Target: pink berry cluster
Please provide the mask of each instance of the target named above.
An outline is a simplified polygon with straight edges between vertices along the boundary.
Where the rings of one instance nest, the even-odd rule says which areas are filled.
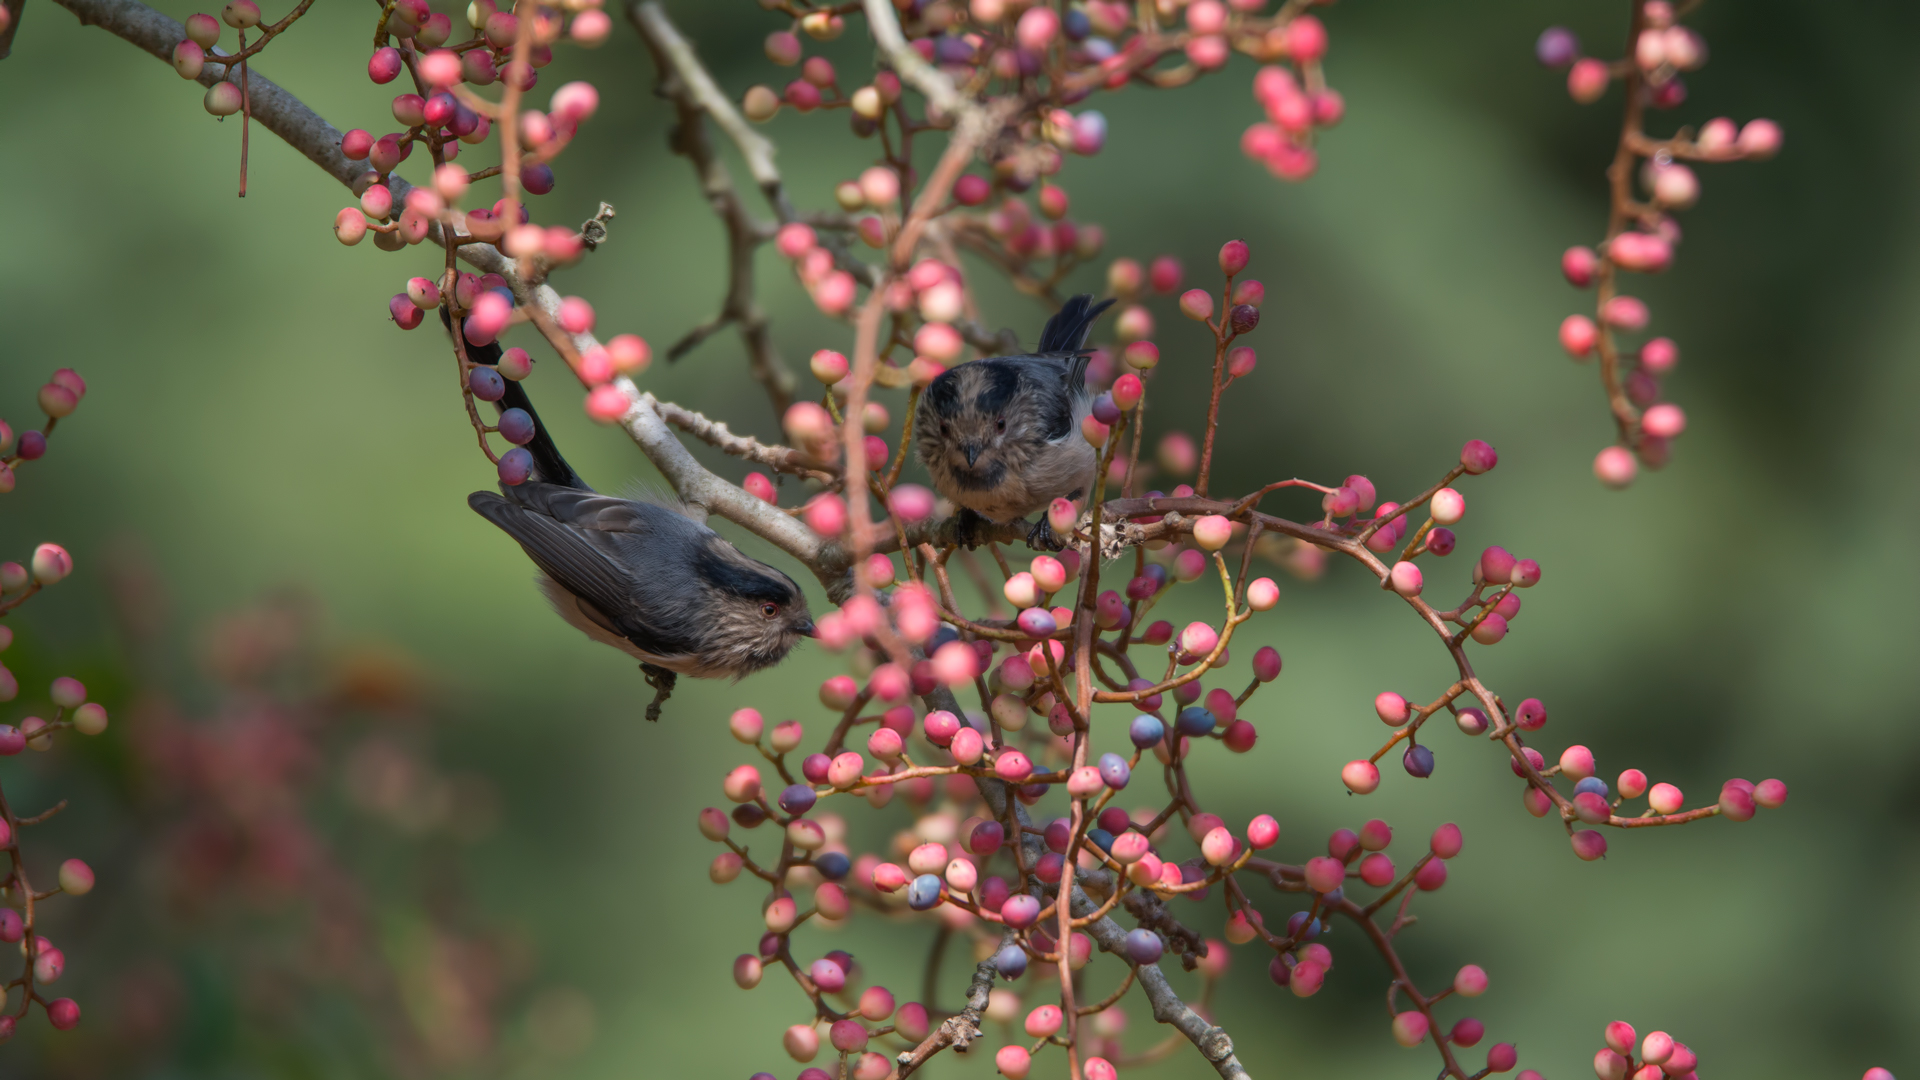
[[[1685,1044],[1679,1042],[1665,1031],[1651,1031],[1641,1039],[1632,1025],[1624,1021],[1612,1021],[1604,1030],[1605,1047],[1596,1053],[1593,1063],[1594,1073],[1601,1080],[1695,1080],[1699,1057]]]
[[[1565,279],[1578,288],[1598,287],[1594,315],[1569,314],[1559,326],[1561,347],[1578,362],[1599,357],[1601,377],[1618,430],[1618,443],[1600,451],[1592,465],[1597,478],[1613,489],[1630,485],[1642,464],[1657,469],[1669,461],[1672,443],[1686,428],[1687,418],[1681,406],[1662,399],[1662,380],[1678,365],[1679,348],[1670,337],[1651,337],[1630,351],[1620,338],[1645,332],[1652,318],[1644,300],[1619,292],[1619,272],[1658,274],[1671,266],[1682,233],[1674,214],[1694,206],[1700,195],[1699,178],[1687,163],[1769,159],[1781,149],[1782,131],[1772,120],[1754,119],[1741,126],[1722,116],[1663,140],[1644,134],[1645,109],[1675,109],[1687,99],[1683,74],[1700,68],[1707,60],[1707,45],[1696,31],[1679,23],[1674,5],[1665,0],[1633,0],[1628,57],[1613,63],[1581,55],[1577,37],[1560,26],[1543,31],[1536,44],[1536,56],[1544,66],[1568,68],[1568,90],[1577,103],[1600,101],[1616,78],[1626,90],[1626,119],[1611,171],[1610,209],[1605,237],[1599,245],[1570,247],[1560,263]],[[1636,174],[1643,197],[1634,195]]]
[[[534,437],[534,424],[526,410],[504,408],[496,424],[485,423],[473,402],[499,402],[508,382],[527,378],[534,358],[522,347],[507,348],[497,361],[480,362],[469,356],[467,346],[491,346],[513,325],[532,322],[586,388],[585,410],[596,422],[612,424],[629,411],[629,388],[620,381],[648,368],[652,348],[637,335],[625,334],[583,347],[598,324],[593,305],[582,297],[564,296],[550,313],[529,296],[516,296],[503,274],[459,272],[454,255],[463,245],[489,244],[516,267],[519,280],[535,280],[577,262],[593,245],[597,220],[580,229],[535,223],[521,195],[546,195],[556,183],[551,164],[599,107],[599,93],[589,82],[568,82],[553,92],[545,111],[520,108],[562,37],[590,47],[605,41],[612,22],[598,4],[522,5],[526,11],[498,11],[491,0],[468,6],[472,37],[450,45],[450,16],[432,13],[424,0],[398,0],[379,22],[377,48],[366,69],[372,82],[386,85],[406,73],[419,93],[403,92],[392,99],[392,114],[403,130],[376,137],[365,129],[351,129],[340,140],[344,157],[369,166],[353,183],[360,202],[337,212],[333,231],[342,244],[355,246],[371,232],[382,250],[397,250],[432,239],[446,254],[434,276],[415,276],[388,301],[389,314],[400,329],[417,329],[428,311],[445,306],[448,323],[460,327],[456,349],[462,394],[482,448],[506,484],[524,483],[533,465],[524,445]],[[454,161],[464,145],[480,145],[497,136],[502,163],[471,171]],[[395,174],[417,145],[431,158],[432,184],[414,188]],[[504,194],[490,205],[468,207],[475,184],[500,176]],[[503,83],[499,101],[482,98],[473,88]],[[498,455],[488,441],[495,434],[511,445]]]
[[[1174,88],[1224,67],[1235,51],[1266,62],[1254,80],[1254,94],[1268,118],[1248,128],[1241,143],[1246,153],[1286,180],[1306,179],[1318,164],[1312,143],[1314,130],[1339,123],[1345,102],[1327,87],[1321,65],[1329,40],[1323,22],[1293,3],[1267,15],[1268,0],[1162,0],[1149,6],[1102,0],[1060,9],[1023,0],[936,0],[903,10],[905,37],[919,57],[961,84],[984,92],[1019,91],[1040,105],[1019,127],[1020,138],[992,156],[993,181],[970,185],[980,203],[996,185],[1019,193],[1060,170],[1063,152],[1096,155],[1107,141],[1107,120],[1098,110],[1070,111],[1097,89],[1117,90],[1133,84]],[[803,38],[829,42],[845,32],[845,19],[834,9],[791,9],[792,25],[767,35],[765,56],[779,66],[799,66],[799,76],[780,89],[756,84],[742,97],[742,112],[757,123],[772,120],[784,107],[802,113],[847,107],[853,132],[861,138],[888,135],[890,121],[904,150],[916,130],[944,119],[931,111],[923,122],[907,113],[897,72],[881,69],[870,82],[847,91],[830,59],[807,55]],[[971,192],[956,187],[955,197],[964,202]]]
[[[18,814],[0,786],[0,851],[8,860],[0,870],[0,943],[19,946],[25,961],[20,975],[5,983],[0,998],[0,1041],[9,1040],[35,1003],[41,1005],[54,1028],[66,1030],[79,1023],[80,1007],[70,998],[50,999],[38,989],[56,982],[65,971],[65,954],[37,929],[37,905],[58,895],[82,896],[94,888],[94,871],[80,859],[67,859],[56,868],[54,888],[34,888],[19,845],[23,828],[45,819],[58,809],[30,817]],[[95,737],[106,730],[109,718],[105,707],[90,700],[80,680],[64,676],[53,679],[46,696],[53,709],[51,720],[36,715],[0,725],[0,758],[16,756],[24,750],[49,751],[57,734],[68,730]],[[41,457],[56,422],[72,413],[87,390],[85,382],[71,369],[62,369],[39,391],[39,405],[49,418],[43,430],[20,433],[17,446],[12,428],[0,423],[0,493],[14,489],[13,465]],[[75,568],[72,557],[60,544],[40,543],[27,563],[0,562],[0,619],[43,590],[67,578]],[[0,662],[0,704],[16,701],[21,689],[15,673]],[[0,654],[12,646],[15,634],[11,627],[0,622]]]
[[[1742,820],[1786,800],[1784,783],[1730,781],[1717,805],[1681,812],[1678,790],[1629,769],[1610,793],[1586,747],[1570,747],[1553,767],[1524,740],[1547,721],[1538,699],[1508,707],[1473,674],[1468,648],[1501,642],[1542,573],[1539,562],[1488,546],[1470,568],[1472,591],[1451,609],[1430,605],[1423,567],[1455,551],[1466,502],[1453,483],[1495,469],[1500,455],[1472,439],[1440,482],[1402,502],[1383,498],[1365,475],[1329,485],[1290,479],[1233,500],[1210,496],[1208,472],[1226,386],[1256,369],[1243,337],[1257,329],[1262,292],[1243,241],[1220,249],[1221,287],[1184,290],[1178,262],[1117,260],[1108,271],[1113,293],[1129,300],[1095,363],[1102,391],[1080,434],[1101,453],[1096,490],[1083,504],[1057,500],[1048,523],[1070,546],[1017,563],[995,550],[1000,576],[975,575],[987,613],[967,616],[953,547],[920,540],[942,509],[931,491],[898,481],[902,463],[882,439],[891,415],[865,392],[915,391],[965,348],[951,322],[967,283],[950,263],[923,258],[877,289],[921,355],[901,364],[879,357],[863,386],[846,355],[822,349],[809,365],[827,393],[786,410],[785,431],[808,467],[865,479],[829,485],[796,510],[813,533],[853,553],[854,592],[817,620],[820,645],[849,655],[850,671],[823,682],[819,702],[833,715],[826,739],[809,752],[803,723],[739,709],[729,729],[759,754],[722,778],[731,813],[712,807],[698,815],[702,835],[726,846],[709,869],[716,883],[752,875],[766,885],[763,937],[733,968],[743,988],[783,967],[812,1014],[787,1030],[782,1045],[801,1064],[834,1053],[824,1076],[889,1076],[888,1049],[906,1058],[939,1050],[928,1001],[899,1007],[891,990],[866,984],[849,949],[812,955],[804,925],[841,926],[863,908],[935,922],[984,957],[984,1017],[1024,1021],[1029,1038],[995,1052],[1002,1074],[1024,1078],[1047,1047],[1060,1047],[1082,1075],[1116,1075],[1132,1061],[1120,1045],[1128,988],[1169,955],[1208,984],[1227,968],[1230,946],[1261,942],[1272,981],[1299,997],[1315,995],[1333,970],[1333,949],[1318,939],[1339,918],[1374,925],[1368,939],[1401,971],[1391,943],[1415,895],[1443,887],[1462,832],[1448,823],[1402,866],[1388,852],[1394,831],[1382,820],[1332,834],[1326,852],[1294,865],[1269,859],[1282,827],[1268,814],[1236,827],[1204,809],[1186,770],[1193,753],[1258,753],[1258,690],[1282,673],[1273,647],[1255,649],[1243,686],[1225,678],[1236,633],[1280,602],[1280,586],[1250,569],[1267,530],[1358,560],[1438,633],[1461,678],[1430,705],[1383,691],[1373,707],[1394,733],[1380,751],[1340,770],[1346,790],[1367,795],[1380,785],[1377,761],[1401,742],[1405,771],[1419,779],[1434,772],[1433,751],[1416,738],[1428,719],[1446,709],[1464,733],[1494,740],[1528,783],[1527,809],[1538,817],[1557,807],[1579,858],[1598,859],[1606,843],[1589,825],[1675,824],[1715,815]],[[1109,493],[1139,479],[1147,375],[1171,371],[1212,385],[1194,483],[1134,497]],[[1451,1076],[1469,1075],[1456,1054],[1483,1041],[1485,1026],[1469,1016],[1441,1029],[1434,1005],[1485,991],[1485,972],[1468,964],[1449,989],[1427,996],[1408,980],[1395,986],[1415,1006],[1394,1016],[1389,1034],[1402,1045],[1434,1044]],[[1162,359],[1143,292],[1177,297],[1179,314],[1207,329],[1212,363]],[[1177,624],[1151,615],[1173,587],[1198,582],[1224,599],[1221,618]],[[906,808],[888,847],[860,851],[845,816],[855,797],[881,813]],[[1318,519],[1299,525],[1255,510],[1264,494],[1299,487],[1319,494]],[[1222,942],[1188,926],[1168,905],[1218,892],[1227,906]],[[788,224],[777,242],[795,263],[829,267],[835,256],[810,228]],[[1251,900],[1247,875],[1304,898],[1304,908],[1271,920]],[[1105,953],[1117,990],[1080,1027],[1076,1011]],[[1196,470],[1193,439],[1162,441],[1168,471]],[[1518,1067],[1513,1043],[1494,1043],[1478,1076]],[[1102,589],[1099,578],[1116,555],[1133,559],[1125,583]],[[1622,800],[1647,796],[1651,808],[1637,820],[1616,815]],[[771,502],[771,481],[756,472],[747,488]],[[1143,800],[1142,765],[1165,786]]]
[[[87,391],[86,381],[73,369],[61,368],[38,390],[37,401],[40,409],[47,418],[42,428],[17,431],[4,420],[0,420],[0,495],[14,490],[18,482],[18,469],[21,464],[42,458],[47,451],[49,438],[58,422],[75,412]]]

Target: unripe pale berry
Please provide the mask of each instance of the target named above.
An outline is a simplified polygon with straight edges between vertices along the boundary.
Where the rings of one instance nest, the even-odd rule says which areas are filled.
[[[102,734],[109,724],[106,709],[97,703],[86,703],[76,709],[72,718],[75,729],[82,734],[92,736]]]
[[[1263,577],[1256,580],[1248,586],[1247,595],[1248,606],[1256,611],[1266,611],[1276,606],[1280,598],[1279,586],[1270,578]],[[1256,656],[1256,670],[1258,661]]]
[[[1207,551],[1217,551],[1224,547],[1232,537],[1232,524],[1226,517],[1218,515],[1205,515],[1194,521],[1193,534],[1195,542],[1199,547]]]
[[[1488,977],[1484,969],[1477,965],[1470,964],[1462,967],[1457,972],[1453,982],[1455,992],[1465,997],[1478,997],[1487,990],[1489,983]]]
[[[1426,1039],[1430,1028],[1428,1017],[1421,1012],[1410,1010],[1395,1015],[1391,1027],[1394,1040],[1404,1047],[1417,1046]]]
[[[793,1025],[787,1029],[783,1037],[783,1047],[792,1058],[803,1063],[811,1061],[818,1054],[820,1042],[818,1032],[810,1025]]]
[[[86,863],[77,859],[69,859],[62,862],[57,873],[61,891],[74,896],[81,896],[91,891],[95,883],[94,873]]]
[[[1210,292],[1199,289],[1191,289],[1181,295],[1179,303],[1180,311],[1189,318],[1196,321],[1203,321],[1209,319],[1213,312],[1213,298]]]
[[[1408,561],[1400,561],[1393,566],[1389,578],[1392,589],[1404,597],[1418,596],[1423,588],[1423,576],[1421,570],[1415,563]]]
[[[73,561],[67,550],[58,544],[46,543],[37,546],[31,560],[33,580],[44,586],[56,584],[73,571]]]
[[[207,112],[213,115],[223,117],[239,112],[243,105],[243,96],[240,87],[230,82],[221,81],[209,88],[203,100],[203,104]]]

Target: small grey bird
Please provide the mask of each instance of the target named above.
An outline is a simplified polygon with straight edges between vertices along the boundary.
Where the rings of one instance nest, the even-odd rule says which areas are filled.
[[[468,497],[470,507],[516,540],[543,574],[537,583],[563,619],[592,638],[636,657],[658,694],[647,715],[655,720],[679,673],[697,678],[741,677],[780,662],[800,639],[815,633],[806,599],[793,580],[780,570],[750,558],[711,529],[670,506],[602,495],[589,488],[562,458],[519,383],[508,380],[499,407],[524,409],[533,421],[534,437],[525,445],[535,463],[533,477],[518,485],[501,485],[499,495],[477,491]],[[499,346],[468,346],[468,356],[480,363],[498,363]]]
[[[1084,347],[1092,322],[1115,301],[1093,303],[1090,295],[1076,295],[1046,322],[1035,353],[985,358],[954,367],[933,380],[922,397],[915,418],[916,448],[938,491],[961,508],[958,524],[962,541],[970,546],[980,518],[1002,523],[1018,520],[1058,499],[1084,496],[1099,456],[1079,430],[1092,405],[1086,382],[1088,355]],[[1032,547],[1059,548],[1044,513],[1028,535]]]

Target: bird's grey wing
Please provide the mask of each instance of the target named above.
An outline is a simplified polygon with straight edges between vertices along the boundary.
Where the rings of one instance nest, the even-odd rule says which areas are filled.
[[[1019,373],[1020,381],[1019,397],[1034,410],[1037,430],[1047,442],[1057,442],[1077,435],[1076,405],[1086,397],[1084,379],[1076,389],[1071,382],[1072,361],[1068,358],[1049,356],[1021,356],[1006,358]]]
[[[544,490],[514,493],[526,496],[524,502],[478,491],[469,496],[469,505],[519,543],[539,569],[583,603],[583,614],[656,656],[671,656],[684,652],[684,644],[657,633],[638,606],[634,576],[610,555],[611,536],[595,536],[611,532],[631,533],[645,530],[644,504],[634,504],[584,491],[548,485],[520,485]],[[544,508],[572,514],[571,519],[543,512]]]

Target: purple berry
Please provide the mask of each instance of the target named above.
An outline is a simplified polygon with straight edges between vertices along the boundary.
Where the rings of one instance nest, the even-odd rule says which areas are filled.
[[[827,852],[815,857],[811,862],[823,877],[830,881],[838,881],[844,878],[851,869],[851,862],[847,854],[836,852]]]
[[[1143,748],[1152,746],[1161,742],[1165,734],[1164,724],[1156,717],[1144,713],[1136,716],[1130,724],[1129,737],[1135,746]]]
[[[822,753],[809,754],[802,762],[801,767],[803,776],[808,782],[816,784],[827,782],[832,759]]]
[[[517,447],[501,456],[498,465],[498,475],[501,482],[509,486],[516,486],[524,482],[531,476],[534,464],[531,454],[523,448]]]
[[[1093,402],[1091,410],[1093,417],[1101,423],[1111,426],[1117,423],[1121,416],[1121,411],[1110,393],[1103,393]]]
[[[1118,789],[1125,788],[1130,778],[1130,768],[1126,760],[1116,753],[1108,753],[1101,756],[1098,762],[1098,767],[1102,780],[1109,788]]]
[[[20,434],[16,451],[17,456],[23,460],[36,460],[45,455],[47,442],[43,432],[36,430],[28,430]]]
[[[497,426],[501,436],[516,445],[523,445],[531,441],[536,432],[534,421],[529,413],[519,408],[509,408],[500,415]]]
[[[1435,555],[1443,557],[1451,553],[1455,548],[1457,541],[1455,534],[1450,529],[1443,527],[1437,527],[1429,533],[1427,541],[1427,550]]]
[[[1234,333],[1238,335],[1242,335],[1252,332],[1258,325],[1260,318],[1260,309],[1250,304],[1239,304],[1232,308],[1230,314],[1231,325]]]
[[[747,829],[756,828],[766,820],[767,814],[757,803],[744,803],[735,807],[731,816],[735,824]]]
[[[543,195],[552,191],[555,184],[554,173],[550,166],[544,163],[522,166],[520,179],[522,187],[530,194]]]
[[[1127,957],[1135,964],[1149,964],[1157,962],[1164,953],[1164,944],[1158,935],[1144,927],[1129,932],[1126,936],[1124,945]]]
[[[474,396],[484,401],[492,402],[500,400],[505,394],[505,382],[491,366],[475,366],[469,373],[468,386]]]
[[[1579,42],[1577,36],[1567,28],[1555,26],[1543,30],[1536,42],[1536,57],[1539,63],[1550,68],[1564,67],[1572,63],[1579,55]]]
[[[940,877],[932,873],[918,876],[909,884],[907,897],[909,907],[917,911],[929,910],[940,902],[941,884]]]
[[[792,815],[801,815],[811,809],[817,800],[817,795],[810,786],[803,784],[794,784],[783,790],[777,803],[782,810]]]
[[[1003,977],[1010,980],[1016,979],[1025,973],[1028,963],[1028,957],[1024,950],[1017,945],[1009,945],[997,953],[994,959],[994,964]]]
[[[1213,713],[1204,707],[1195,705],[1182,709],[1177,718],[1176,727],[1181,734],[1189,736],[1200,736],[1210,733],[1216,725],[1216,718]],[[1185,684],[1197,686],[1197,683]]]
[[[1426,778],[1432,775],[1434,767],[1434,755],[1428,747],[1423,745],[1414,745],[1409,748],[1403,757],[1403,765],[1408,774],[1417,778]]]

